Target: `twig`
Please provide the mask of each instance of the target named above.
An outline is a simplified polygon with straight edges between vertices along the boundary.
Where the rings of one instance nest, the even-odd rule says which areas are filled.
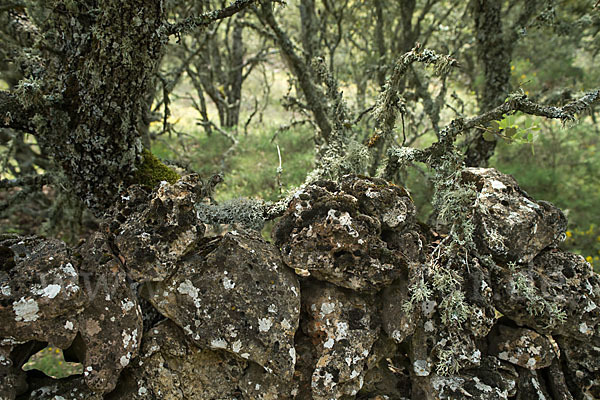
[[[375,108],[375,105],[373,105],[361,111],[358,116],[357,116],[353,122],[353,125],[355,125],[362,120],[363,117],[370,112]]]
[[[254,96],[254,108],[253,110],[248,117],[244,125],[244,135],[247,136],[248,132],[248,128],[252,120],[257,113],[259,108],[259,102],[256,96]]]
[[[171,115],[169,106],[170,102],[168,84],[167,80],[159,73],[156,75],[162,84],[163,90],[163,102],[164,106],[163,125],[163,130],[162,134],[169,131],[169,138],[170,136],[170,130],[169,126],[168,119]]]
[[[0,189],[7,189],[16,187],[35,186],[39,187],[40,186],[47,184],[51,182],[51,174],[40,174],[38,175],[33,175],[27,176],[11,179],[4,179],[0,180]]]
[[[307,123],[311,124],[315,129],[316,127],[313,120],[309,118],[307,119],[299,120],[295,120],[289,123],[290,124],[281,125],[276,131],[272,137],[270,141],[272,143],[277,139],[279,134],[284,131],[290,130],[292,128],[296,126],[303,125]]]
[[[279,145],[278,144],[276,145],[277,149],[278,157],[279,161],[279,165],[276,171],[277,175],[277,182],[279,189],[280,193],[282,193],[282,186],[281,177],[283,169],[282,168],[282,161],[280,149]]]

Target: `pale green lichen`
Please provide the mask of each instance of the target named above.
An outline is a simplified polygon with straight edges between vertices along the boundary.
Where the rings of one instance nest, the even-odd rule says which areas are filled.
[[[354,140],[349,140],[343,143],[329,144],[320,156],[316,167],[307,177],[306,183],[310,183],[322,179],[327,179],[337,181],[343,176],[349,174],[362,175],[366,172],[371,159],[368,148],[362,144]]]
[[[202,222],[209,225],[232,224],[239,224],[246,228],[261,231],[265,223],[265,204],[263,201],[244,198],[237,198],[225,202],[221,204],[210,204],[198,203],[196,207],[198,219]]]
[[[550,302],[541,296],[536,289],[532,281],[522,272],[517,272],[514,276],[514,289],[516,293],[526,299],[528,313],[533,316],[539,316],[545,313],[548,317],[548,322],[546,328],[552,327],[557,324],[561,324],[565,322],[567,317],[566,313],[559,305],[554,302]]]
[[[475,186],[462,180],[462,155],[451,146],[444,153],[426,160],[432,171],[431,180],[435,191],[432,201],[438,231],[447,233],[428,257],[428,261],[420,266],[421,274],[414,277],[409,287],[409,300],[402,306],[405,312],[423,312],[414,306],[421,299],[426,299],[436,304],[436,312],[439,317],[440,326],[436,327],[442,338],[453,338],[457,340],[445,340],[443,344],[437,344],[431,355],[437,358],[435,365],[436,372],[441,375],[449,375],[457,373],[460,369],[478,362],[468,354],[473,345],[475,332],[472,325],[481,326],[481,331],[485,331],[485,321],[476,316],[482,312],[479,307],[469,302],[463,285],[470,268],[470,263],[477,263],[479,252],[474,241],[475,227],[473,219],[477,192]],[[396,166],[405,166],[415,161],[421,155],[417,149],[399,148],[394,155]]]
[[[409,286],[410,298],[402,306],[403,311],[407,313],[412,312],[417,304],[423,303],[433,297],[433,290],[429,287],[429,283],[425,281],[423,277],[422,277],[414,283]]]
[[[44,101],[44,97],[43,82],[36,78],[23,78],[18,84],[14,91],[18,98],[20,103],[26,108],[43,105]]]
[[[440,375],[445,376],[456,374],[460,370],[461,366],[459,359],[456,355],[460,353],[460,348],[457,346],[448,346],[450,347],[440,348],[437,352],[437,356],[436,373]]]

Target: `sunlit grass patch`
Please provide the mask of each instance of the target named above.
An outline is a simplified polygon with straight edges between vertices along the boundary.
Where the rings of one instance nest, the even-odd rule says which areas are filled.
[[[65,361],[62,350],[58,348],[49,346],[40,351],[32,356],[29,360],[23,367],[25,371],[34,369],[39,370],[50,377],[59,379],[62,378],[77,374],[81,374],[83,370],[82,364]]]

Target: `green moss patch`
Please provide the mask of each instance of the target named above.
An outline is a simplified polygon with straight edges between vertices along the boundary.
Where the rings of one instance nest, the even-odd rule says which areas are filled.
[[[176,182],[181,176],[165,165],[155,156],[148,150],[144,149],[142,153],[142,161],[138,166],[133,178],[133,183],[139,184],[153,188],[162,181],[166,181],[172,184]]]

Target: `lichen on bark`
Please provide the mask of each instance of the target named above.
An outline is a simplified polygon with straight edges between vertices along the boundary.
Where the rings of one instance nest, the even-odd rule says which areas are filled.
[[[58,163],[72,183],[74,191],[97,214],[102,213],[113,201],[124,179],[131,174],[141,158],[142,146],[137,126],[146,105],[142,94],[147,92],[162,52],[166,37],[161,29],[165,18],[162,1],[129,1],[105,0],[100,6],[94,1],[77,2],[57,0],[46,10],[48,26],[37,46],[46,72],[35,79],[35,94],[23,89],[22,102],[35,110],[34,124],[40,145],[50,154],[54,154]]]

